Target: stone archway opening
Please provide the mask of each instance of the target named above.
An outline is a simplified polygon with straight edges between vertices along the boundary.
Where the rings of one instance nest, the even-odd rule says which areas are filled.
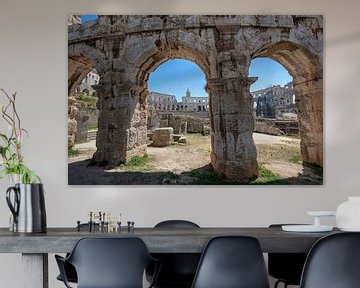
[[[96,90],[100,80],[100,76],[94,65],[90,59],[84,56],[69,56],[69,72],[68,116],[68,156],[72,157],[80,154],[86,154],[90,159],[96,150],[95,142],[97,133],[99,112],[97,105],[98,99]]]
[[[295,92],[293,88],[293,78],[284,67],[278,62],[267,57],[252,59],[249,69],[249,76],[258,78],[250,87],[250,91],[253,98],[253,111],[255,123],[253,136],[257,151],[257,160],[259,165],[260,175],[259,181],[267,181],[263,178],[280,179],[284,179],[298,176],[302,171],[302,159],[300,149],[300,140],[297,116],[296,101]]]
[[[79,55],[75,56],[70,56],[68,59],[68,150],[72,149],[75,143],[76,137],[77,128],[78,124],[76,118],[79,110],[76,106],[75,94],[77,93],[77,88],[80,86],[81,82],[86,76],[94,67],[93,62],[88,58],[84,56]]]
[[[209,98],[205,89],[206,85],[206,76],[203,70],[195,62],[180,58],[172,58],[165,61],[160,61],[161,63],[152,69],[146,82],[148,93],[146,97],[147,109],[147,119],[148,141],[147,154],[152,162],[156,163],[157,168],[165,168],[177,174],[209,166],[211,161],[210,156],[210,129]],[[166,128],[171,128],[173,132],[173,141],[170,143],[166,138],[155,137],[159,132],[164,133]],[[163,159],[167,155],[167,160],[160,163],[159,159]]]
[[[287,41],[281,41],[277,43],[266,45],[254,54],[252,58],[267,57],[279,62],[289,73],[293,78],[293,86],[296,97],[296,105],[298,120],[302,161],[305,164],[311,164],[323,167],[323,75],[322,66],[318,57],[314,56],[305,48],[295,43]]]

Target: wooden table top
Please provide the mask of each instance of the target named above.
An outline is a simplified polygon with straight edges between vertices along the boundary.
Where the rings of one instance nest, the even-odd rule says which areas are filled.
[[[270,228],[245,228],[241,227],[217,228],[134,228],[134,232],[128,232],[126,227],[120,232],[103,233],[98,231],[94,232],[82,231],[78,233],[76,228],[48,228],[48,233],[31,233],[23,234],[10,232],[5,228],[0,228],[0,253],[61,253],[70,252],[78,240],[83,237],[139,237],[145,242],[150,252],[155,253],[201,253],[209,239],[216,236],[227,235],[234,235],[251,236],[258,239],[262,248],[263,252],[308,252],[314,243],[323,236],[340,232],[335,229],[331,232],[327,233],[305,233],[283,232],[280,227]]]

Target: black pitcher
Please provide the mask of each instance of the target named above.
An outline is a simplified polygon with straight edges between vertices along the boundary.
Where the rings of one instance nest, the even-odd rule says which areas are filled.
[[[46,215],[44,193],[42,184],[15,184],[15,186],[8,188],[6,192],[6,200],[9,207],[12,213],[14,218],[13,225],[13,232],[32,233],[39,233],[47,231],[46,219]],[[11,200],[11,196],[12,192],[14,193],[13,198],[13,203]]]

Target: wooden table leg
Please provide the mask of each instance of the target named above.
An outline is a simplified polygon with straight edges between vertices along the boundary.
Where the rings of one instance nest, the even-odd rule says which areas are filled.
[[[23,284],[23,288],[48,288],[48,254],[38,254],[22,253],[22,262]]]

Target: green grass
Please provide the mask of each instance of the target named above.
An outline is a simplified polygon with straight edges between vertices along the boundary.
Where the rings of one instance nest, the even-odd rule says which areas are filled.
[[[142,155],[144,156],[139,156],[137,155],[132,157],[125,165],[125,166],[130,167],[142,167],[148,162],[149,158],[150,157],[146,154]]]
[[[77,102],[80,106],[86,108],[84,107],[89,107],[96,108],[96,104],[98,100],[98,97],[88,96],[84,93],[79,93],[75,95],[75,98]]]
[[[256,147],[257,148],[258,160],[259,163],[269,163],[275,161],[284,161],[284,162],[300,164],[302,163],[302,160],[300,152],[300,147],[296,147],[282,144],[274,145],[257,144]]]
[[[70,157],[74,157],[79,155],[80,153],[80,151],[78,149],[70,148],[68,150],[68,156]]]
[[[275,174],[270,170],[266,168],[262,165],[259,165],[258,168],[259,173],[259,177],[255,180],[250,183],[250,184],[259,185],[266,185],[270,184],[275,185],[284,185],[289,183],[284,179],[282,179]]]
[[[119,165],[118,169],[122,171],[135,172],[147,172],[155,170],[151,163],[151,158],[147,155],[149,154],[145,154],[142,156],[136,155],[131,158],[125,163]]]
[[[98,128],[97,124],[92,124],[90,125],[89,125],[87,130],[89,131],[98,129]]]
[[[290,158],[288,160],[289,163],[300,164],[302,163],[302,158],[300,153],[297,153],[292,156],[290,156]]]

